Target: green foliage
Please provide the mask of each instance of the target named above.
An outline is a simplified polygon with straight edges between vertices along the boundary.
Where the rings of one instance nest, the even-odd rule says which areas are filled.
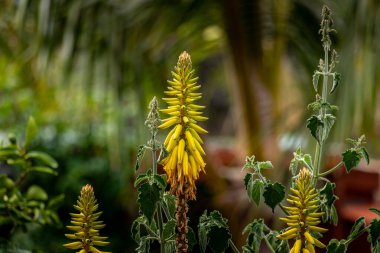
[[[92,186],[86,184],[82,189],[76,205],[73,207],[80,213],[70,213],[71,217],[71,225],[67,226],[68,230],[75,231],[71,234],[64,235],[75,242],[67,243],[63,245],[67,248],[75,250],[80,250],[76,252],[85,253],[89,253],[93,252],[102,253],[97,247],[102,246],[106,246],[110,243],[106,241],[107,237],[100,236],[99,230],[105,227],[104,223],[98,219],[102,213],[101,211],[98,211],[99,205],[96,200]]]
[[[336,187],[335,183],[329,182],[327,182],[320,192],[321,208],[324,213],[322,217],[324,222],[330,221],[331,222],[336,226],[338,221],[338,217],[334,203],[338,198],[334,193],[334,188]]]
[[[339,241],[335,239],[332,239],[329,243],[327,247],[327,253],[345,253],[347,250],[347,241],[345,240],[341,240]]]
[[[136,171],[140,168],[142,159],[144,155],[145,151],[147,147],[146,145],[140,145],[138,149],[137,157],[136,160],[135,171]]]
[[[138,189],[139,193],[138,198],[138,202],[140,206],[140,209],[143,215],[147,217],[150,223],[156,210],[157,208],[157,202],[159,201],[160,197],[160,187],[155,183],[151,184],[147,183],[143,183]]]
[[[360,155],[355,149],[348,149],[350,150],[346,150],[343,154],[342,152],[343,160],[344,164],[347,172],[348,174],[351,170],[351,169],[355,167],[359,164],[361,156]]]
[[[371,244],[371,249],[372,253],[379,253],[380,251],[380,219],[373,219],[370,224],[368,234],[368,240]]]
[[[255,220],[246,226],[243,231],[243,234],[247,234],[247,238],[246,243],[243,247],[243,252],[259,252],[260,248],[261,242],[264,236],[264,230],[265,224],[263,219],[255,219]]]
[[[34,118],[30,117],[25,133],[25,142],[19,142],[15,136],[10,135],[7,141],[2,143],[0,150],[0,162],[2,167],[5,168],[5,173],[0,175],[0,218],[1,222],[0,227],[2,231],[1,236],[6,236],[2,239],[9,240],[21,229],[27,231],[31,224],[35,224],[46,225],[46,224],[59,226],[61,224],[58,216],[56,210],[63,200],[64,196],[60,195],[49,199],[48,193],[40,186],[36,184],[26,184],[27,180],[31,172],[57,175],[56,169],[59,165],[49,154],[39,151],[31,150],[32,144],[37,135],[37,128]]]
[[[276,231],[270,231],[268,235],[267,235],[269,243],[276,253],[287,253],[291,250],[289,250],[289,245],[288,241],[279,239],[276,237],[280,234]]]
[[[350,241],[354,239],[359,235],[359,231],[365,226],[365,218],[363,217],[359,217],[355,222],[351,229],[349,236],[347,237],[348,241]]]
[[[229,245],[229,240],[231,239],[231,235],[227,223],[227,219],[223,218],[219,211],[213,211],[208,215],[206,210],[201,217],[199,222],[198,229],[198,233],[200,248],[203,253],[208,249],[215,253],[220,253],[225,252]]]
[[[264,197],[265,202],[272,210],[272,212],[274,212],[274,208],[279,204],[281,203],[285,196],[285,188],[282,184],[275,182],[277,183],[271,184],[273,183],[269,183],[265,186],[265,190],[263,195]]]
[[[254,201],[256,204],[258,206],[260,202],[261,195],[263,191],[264,187],[264,185],[263,181],[259,179],[254,179],[253,181],[253,176],[251,173],[247,173],[244,179],[245,185],[250,201]]]
[[[369,208],[369,210],[373,212],[379,216],[380,218],[380,210],[375,208]]]

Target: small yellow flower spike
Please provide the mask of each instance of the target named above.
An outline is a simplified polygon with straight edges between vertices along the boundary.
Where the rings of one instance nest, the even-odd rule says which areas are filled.
[[[98,220],[102,212],[100,211],[97,212],[99,206],[95,197],[92,185],[87,184],[86,186],[82,187],[80,195],[76,205],[74,205],[75,209],[79,211],[79,213],[69,213],[72,217],[71,222],[72,225],[66,227],[74,233],[64,235],[70,239],[77,241],[69,243],[63,245],[64,247],[75,250],[79,253],[111,253],[109,252],[104,252],[97,249],[98,246],[106,246],[110,243],[106,241],[108,237],[103,237],[99,235],[99,230],[105,226],[102,221]]]
[[[316,198],[318,194],[313,187],[310,172],[304,167],[300,172],[295,184],[295,188],[290,188],[292,194],[290,194],[287,201],[294,206],[288,207],[284,207],[290,214],[285,218],[279,218],[289,226],[289,229],[277,236],[278,239],[287,240],[292,239],[296,240],[290,252],[291,253],[315,253],[314,245],[320,248],[325,248],[326,246],[316,238],[311,235],[312,231],[323,233],[329,230],[316,226],[321,222],[320,218],[323,214],[323,212],[316,212],[319,208],[319,200]]]
[[[201,145],[203,142],[199,135],[207,133],[207,131],[198,125],[197,122],[207,120],[207,117],[202,116],[201,110],[206,107],[194,104],[194,102],[200,99],[202,94],[196,92],[201,86],[196,84],[198,77],[193,77],[194,70],[192,68],[192,64],[190,56],[187,52],[183,52],[179,57],[177,65],[172,72],[173,79],[168,81],[169,85],[166,92],[167,98],[162,98],[169,106],[165,109],[160,110],[169,115],[169,118],[163,120],[159,128],[164,129],[172,127],[163,144],[170,154],[162,161],[165,170],[168,176],[168,181],[171,185],[172,191],[179,195],[184,194],[187,199],[196,199],[195,192],[196,191],[195,182],[198,179],[200,170],[204,172],[205,163],[202,157],[205,153]]]

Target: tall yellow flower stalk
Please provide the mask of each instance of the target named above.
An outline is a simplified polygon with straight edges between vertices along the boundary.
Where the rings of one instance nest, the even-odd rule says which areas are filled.
[[[323,214],[323,212],[318,212],[319,207],[319,199],[317,198],[318,194],[313,186],[312,182],[311,173],[304,167],[299,173],[298,177],[295,182],[295,187],[290,189],[292,193],[288,197],[287,201],[293,206],[289,207],[284,207],[290,214],[285,218],[279,218],[283,221],[290,227],[286,231],[279,235],[278,238],[284,240],[295,239],[295,242],[290,252],[291,253],[314,253],[315,251],[314,247],[325,248],[326,246],[311,234],[313,231],[321,233],[329,231],[328,230],[317,226],[321,221],[320,218]]]
[[[173,79],[169,82],[166,93],[167,97],[162,99],[169,105],[166,109],[160,110],[170,116],[163,120],[159,128],[164,129],[172,127],[164,142],[165,147],[169,153],[162,163],[168,176],[168,181],[171,186],[171,192],[177,196],[177,228],[178,232],[177,239],[177,248],[178,252],[187,252],[187,241],[186,237],[187,229],[187,219],[186,214],[188,210],[187,201],[196,199],[196,189],[195,182],[199,177],[199,173],[204,170],[206,164],[202,157],[205,153],[202,147],[203,142],[200,135],[208,132],[197,124],[197,122],[207,120],[202,114],[201,110],[205,107],[194,103],[201,98],[201,93],[196,92],[202,87],[196,84],[198,77],[193,77],[194,72],[190,56],[187,52],[183,52],[179,57],[177,64],[172,72]]]

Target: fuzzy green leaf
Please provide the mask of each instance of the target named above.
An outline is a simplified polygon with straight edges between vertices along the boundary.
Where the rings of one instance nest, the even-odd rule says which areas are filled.
[[[263,238],[264,234],[263,232],[264,228],[264,220],[262,219],[255,219],[255,220],[246,226],[243,231],[243,234],[248,234],[246,242],[246,245],[243,246],[244,250],[244,251],[253,252],[259,252],[261,242]]]
[[[347,240],[354,239],[358,234],[361,228],[365,226],[365,218],[362,216],[363,217],[359,217],[355,222],[351,229],[349,236],[348,235]]]
[[[298,166],[298,160],[294,158],[293,158],[290,163],[289,170],[290,170],[292,175],[295,176],[297,174]]]
[[[171,219],[165,223],[163,228],[162,235],[162,239],[166,241],[167,240],[171,238],[174,238],[175,236],[176,221],[175,219]]]
[[[133,221],[131,228],[131,235],[133,240],[138,243],[140,241],[141,233],[141,224],[146,222],[146,220],[145,216],[142,215],[137,218],[137,219]]]
[[[139,194],[138,195],[138,202],[140,206],[140,210],[147,218],[150,223],[152,219],[157,207],[157,202],[159,201],[160,197],[160,193],[161,189],[160,188],[157,184],[153,183],[154,184],[145,183],[139,186],[138,190]]]
[[[227,219],[223,218],[219,211],[212,211],[208,216],[206,210],[200,218],[198,233],[200,246],[202,253],[206,252],[206,248],[209,247],[213,253],[222,253],[228,248],[229,244],[228,240],[232,237],[231,236],[227,223]]]
[[[138,149],[137,158],[136,157],[135,171],[136,171],[140,168],[143,157],[145,153],[147,147],[144,145],[140,145]]]
[[[331,94],[335,91],[338,86],[340,82],[341,76],[339,73],[335,73],[333,77],[333,85],[330,91],[330,95]]]
[[[259,179],[254,179],[256,180],[250,180],[247,191],[250,199],[251,200],[255,202],[257,206],[259,205],[262,192],[263,192],[264,187],[264,183]]]
[[[332,239],[329,243],[327,247],[327,253],[345,253],[347,250],[347,242],[346,240],[342,240],[338,241],[337,239]]]
[[[370,224],[369,231],[368,240],[371,244],[371,252],[373,252],[380,253],[380,220],[378,219],[373,219]]]
[[[343,160],[344,164],[347,172],[348,173],[355,167],[359,164],[361,158],[359,153],[353,148],[346,150],[343,154],[342,152]]]
[[[320,132],[322,129],[324,125],[324,123],[320,120],[318,116],[314,115],[307,120],[307,127],[310,131],[313,137],[319,142],[321,141],[320,136]]]
[[[327,182],[320,192],[320,193],[325,200],[326,204],[328,208],[332,208],[331,207],[338,198],[335,194],[334,196],[334,189],[336,186],[336,184],[331,182]]]
[[[260,169],[264,169],[273,168],[273,166],[271,162],[269,161],[265,161],[263,162],[257,162],[257,167]]]
[[[157,183],[158,186],[159,184],[164,191],[167,185],[166,176],[167,175],[163,174],[161,175],[155,174],[153,177],[154,182]]]
[[[244,178],[244,181],[245,189],[248,190],[248,187],[252,177],[253,176],[252,173],[247,173]]]
[[[290,253],[288,240],[282,240],[277,238],[277,236],[280,234],[276,231],[271,231],[268,235],[268,240],[272,247],[275,251],[277,253]]]
[[[176,200],[175,196],[169,193],[166,192],[163,194],[164,208],[166,208],[167,212],[168,213],[170,217],[166,217],[169,218],[175,218],[176,206]]]
[[[271,184],[273,183],[269,183],[265,186],[265,190],[263,195],[264,197],[265,202],[272,210],[272,212],[274,212],[274,208],[284,199],[285,195],[285,188],[282,184],[275,182],[277,183]]]
[[[144,173],[145,174],[142,174],[138,175],[134,183],[135,188],[136,187],[141,184],[143,183],[147,183],[145,182],[149,180],[149,179],[148,175]]]
[[[303,157],[303,158],[305,162],[311,170],[313,170],[313,166],[312,159],[310,154],[305,154]]]
[[[322,141],[325,141],[328,137],[331,129],[335,122],[336,117],[331,114],[326,114],[325,117],[323,129],[322,136],[320,137]]]
[[[373,212],[379,216],[380,218],[380,210],[375,208],[369,208],[368,210],[372,211]]]
[[[367,148],[362,147],[359,152],[360,152],[362,157],[366,160],[367,165],[369,164],[370,160],[369,155],[366,149]]]
[[[150,251],[150,240],[145,236],[143,237],[141,237],[139,243],[138,247],[136,248],[136,252],[139,253],[149,253]]]

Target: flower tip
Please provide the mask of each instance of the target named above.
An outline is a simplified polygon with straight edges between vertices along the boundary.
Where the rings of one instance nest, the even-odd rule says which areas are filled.
[[[192,63],[190,55],[185,51],[183,51],[180,56],[179,56],[177,65],[180,67],[185,67],[190,66],[191,68]]]

